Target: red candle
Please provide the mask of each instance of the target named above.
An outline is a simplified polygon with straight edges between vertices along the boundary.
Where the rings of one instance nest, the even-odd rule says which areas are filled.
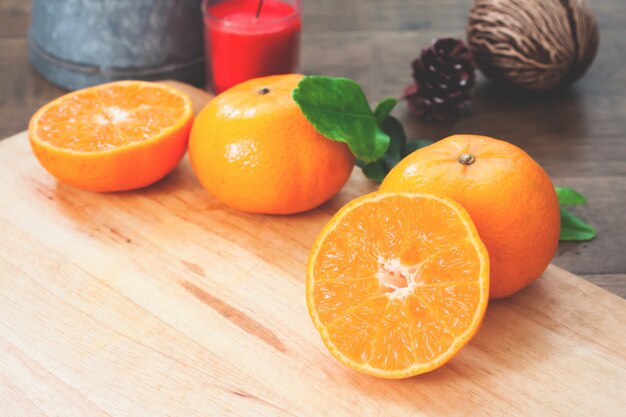
[[[249,79],[269,75],[291,73],[297,71],[299,48],[299,40],[301,25],[299,0],[284,1],[278,0],[205,0],[204,7],[207,81],[212,83],[214,90],[219,93],[239,83]]]

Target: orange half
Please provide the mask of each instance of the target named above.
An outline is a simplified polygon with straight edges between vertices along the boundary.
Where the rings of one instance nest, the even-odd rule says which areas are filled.
[[[384,378],[405,378],[433,370],[449,361],[478,331],[487,307],[489,286],[489,261],[488,254],[467,211],[450,199],[427,194],[375,192],[356,199],[345,206],[327,223],[315,242],[308,261],[306,291],[309,313],[326,346],[339,361],[360,372]]]
[[[29,138],[34,153],[44,168],[61,181],[80,188],[95,191],[120,191],[144,187],[162,178],[174,169],[185,153],[193,118],[192,103],[187,95],[169,86],[157,83],[141,81],[120,81],[83,89],[69,93],[45,105],[34,114],[29,123]]]

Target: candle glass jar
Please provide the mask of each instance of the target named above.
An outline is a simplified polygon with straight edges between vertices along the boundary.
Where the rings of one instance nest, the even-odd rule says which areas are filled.
[[[301,24],[301,0],[203,0],[205,44],[205,61],[208,87],[218,93],[249,79],[270,75],[292,73],[298,68]]]

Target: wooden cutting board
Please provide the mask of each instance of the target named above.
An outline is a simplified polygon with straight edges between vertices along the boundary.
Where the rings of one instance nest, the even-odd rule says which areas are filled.
[[[296,216],[250,215],[227,209],[201,188],[186,159],[172,175],[152,187],[134,192],[103,194],[88,193],[58,183],[41,168],[31,153],[25,132],[0,142],[0,416],[374,416],[508,415],[625,416],[626,408],[626,301],[553,265],[538,282],[512,298],[491,303],[479,334],[447,365],[432,373],[406,380],[382,380],[356,373],[336,362],[327,351],[308,317],[305,302],[305,264],[310,246],[322,226],[337,209],[352,198],[375,189],[357,169],[340,195],[316,210]],[[208,97],[197,90],[190,90],[199,107]]]

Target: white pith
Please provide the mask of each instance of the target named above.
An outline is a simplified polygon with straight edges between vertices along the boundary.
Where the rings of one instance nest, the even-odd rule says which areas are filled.
[[[386,295],[390,298],[396,298],[405,299],[408,295],[412,293],[419,283],[419,277],[421,269],[419,265],[407,266],[402,264],[399,259],[395,258],[391,259],[386,259],[379,255],[378,258],[379,269],[376,274],[376,276],[381,286],[390,290]],[[394,282],[406,280],[406,285],[396,285]]]
[[[115,124],[120,123],[127,120],[129,115],[129,112],[125,110],[121,109],[117,107],[110,107],[106,109],[106,110],[111,120],[111,122]]]

